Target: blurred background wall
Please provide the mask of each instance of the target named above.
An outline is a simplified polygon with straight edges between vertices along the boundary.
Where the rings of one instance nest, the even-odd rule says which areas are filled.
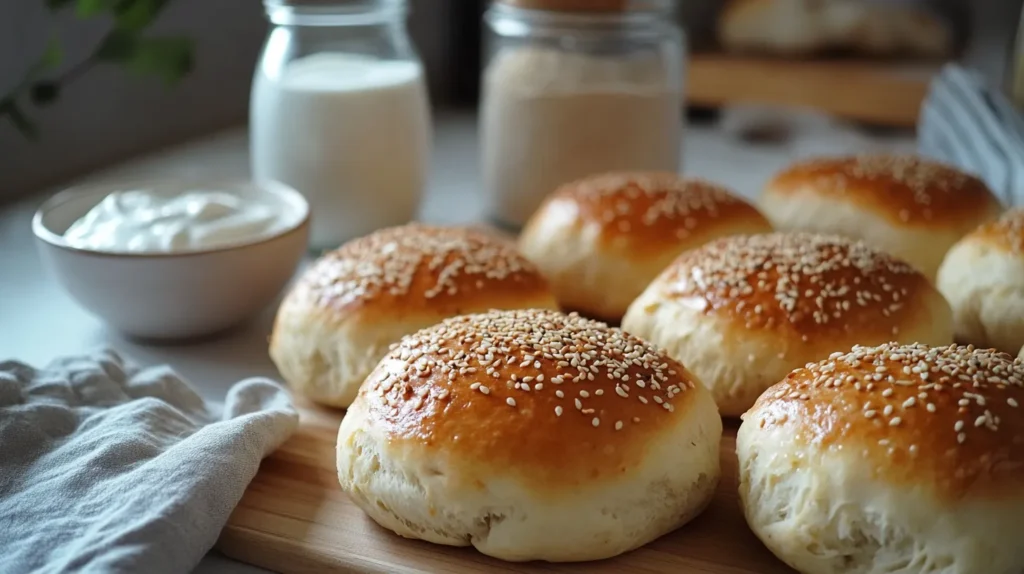
[[[38,142],[27,141],[8,125],[0,125],[0,201],[67,180],[76,175],[128,157],[246,121],[251,77],[268,28],[260,0],[173,0],[152,31],[190,35],[196,43],[195,70],[177,88],[167,89],[156,79],[133,77],[118,69],[100,66],[69,87],[57,104],[35,115],[41,131]],[[475,101],[480,62],[480,20],[485,0],[411,0],[410,29],[427,67],[432,100],[437,106],[472,105]],[[28,65],[37,58],[50,34],[56,30],[63,44],[66,62],[73,63],[94,46],[106,29],[105,21],[78,21],[68,12],[53,20],[41,0],[0,0],[0,95],[18,81]],[[924,0],[944,11],[964,39],[956,57],[984,71],[996,82],[1002,82],[1012,59],[1010,47],[1020,21],[1022,0]],[[715,19],[722,0],[683,0],[680,11],[695,52],[714,46]]]
[[[99,66],[74,83],[54,106],[35,114],[40,130],[38,141],[30,142],[5,123],[0,124],[0,200],[60,182],[75,175],[124,158],[225,127],[242,124],[247,120],[250,82],[268,27],[260,0],[172,0],[152,32],[185,34],[194,39],[196,47],[195,69],[181,84],[169,90],[158,79],[136,77],[108,66]],[[49,35],[56,30],[63,44],[65,63],[75,63],[94,47],[109,25],[102,21],[79,21],[66,11],[55,20],[45,8],[43,0],[0,0],[0,95],[8,91],[43,50]],[[472,85],[447,56],[458,45],[476,42],[477,29],[464,22],[463,14],[475,14],[474,3],[463,0],[428,0],[415,2],[410,21],[411,32],[428,69],[432,98],[439,103],[458,101]],[[454,3],[466,3],[470,10],[452,10]]]

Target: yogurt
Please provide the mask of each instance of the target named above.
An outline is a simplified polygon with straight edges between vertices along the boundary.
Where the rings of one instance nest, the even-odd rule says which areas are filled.
[[[173,253],[201,250],[248,242],[280,232],[294,222],[287,209],[283,209],[273,198],[222,190],[190,190],[177,193],[161,193],[151,190],[131,190],[111,193],[85,215],[71,225],[63,236],[69,247],[115,253]]]

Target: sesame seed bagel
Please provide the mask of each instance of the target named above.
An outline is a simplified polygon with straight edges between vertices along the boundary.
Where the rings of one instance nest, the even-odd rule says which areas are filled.
[[[889,341],[947,344],[952,342],[952,320],[949,306],[921,273],[902,261],[846,238],[802,233],[777,233],[752,236],[737,236],[716,240],[679,256],[628,309],[622,328],[667,350],[669,354],[687,366],[711,391],[723,416],[741,415],[768,386],[775,383],[796,367],[858,344],[878,344]]]
[[[910,156],[865,155],[846,157],[818,158],[796,163],[775,176],[766,186],[759,205],[778,230],[832,233],[863,240],[872,246],[890,253],[912,264],[930,278],[934,278],[946,252],[958,239],[982,223],[996,218],[1002,209],[998,200],[981,180],[949,166]]]
[[[1024,545],[1020,544],[1019,523],[1024,507],[1024,362],[1002,353],[965,346],[890,345],[859,347],[798,369],[764,393],[745,416],[737,437],[741,500],[749,526],[774,554],[804,574],[899,572],[961,574],[1018,574],[1024,570]]]
[[[341,424],[337,456],[340,485],[373,520],[401,535],[446,545],[473,546],[485,554],[510,561],[581,561],[610,557],[638,547],[688,522],[708,504],[720,475],[718,450],[723,426],[711,396],[684,367],[644,341],[599,322],[551,311],[496,311],[451,319],[403,339],[369,376]]]
[[[516,251],[514,244],[491,233],[471,228],[411,224],[379,231],[350,242],[318,259],[302,276],[280,305],[270,343],[270,355],[289,386],[317,402],[334,407],[347,407],[355,397],[359,386],[392,344],[405,335],[452,316],[495,309],[558,308],[547,283],[535,266]]]
[[[983,225],[963,238],[949,251],[938,273],[937,286],[952,306],[954,316],[955,332],[958,342],[969,343],[984,347],[992,347],[1015,355],[1024,344],[1024,209],[1017,208],[1007,211],[999,220]]]
[[[614,323],[620,321],[628,306],[657,274],[680,253],[715,238],[728,235],[769,232],[771,228],[766,219],[753,207],[724,188],[705,181],[684,178],[672,173],[609,173],[566,184],[554,192],[528,222],[519,240],[520,250],[539,266],[549,279],[563,308]]]

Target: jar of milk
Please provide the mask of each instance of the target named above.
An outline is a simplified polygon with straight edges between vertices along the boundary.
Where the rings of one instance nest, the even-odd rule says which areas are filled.
[[[491,219],[510,227],[520,227],[550,192],[563,183],[600,172],[624,170],[678,171],[683,121],[684,36],[673,14],[674,0],[494,0],[484,17],[489,29],[489,60],[483,75],[480,123],[482,176]]]
[[[382,227],[406,223],[415,218],[427,177],[431,135],[429,107],[422,66],[405,29],[406,0],[265,0],[266,12],[272,26],[253,80],[250,113],[251,163],[254,178],[280,181],[299,190],[309,201],[312,215],[310,245],[314,249],[328,249]]]

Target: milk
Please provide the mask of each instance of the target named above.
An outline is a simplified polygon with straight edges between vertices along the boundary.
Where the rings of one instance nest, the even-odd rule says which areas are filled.
[[[279,72],[262,67],[257,71],[252,90],[250,133],[253,176],[258,180],[269,179],[280,181],[297,189],[309,200],[312,215],[310,245],[318,249],[334,248],[345,241],[383,227],[405,223],[415,218],[427,175],[430,147],[430,118],[421,66],[416,62],[381,60],[366,56],[338,53],[321,53],[291,61]]]

